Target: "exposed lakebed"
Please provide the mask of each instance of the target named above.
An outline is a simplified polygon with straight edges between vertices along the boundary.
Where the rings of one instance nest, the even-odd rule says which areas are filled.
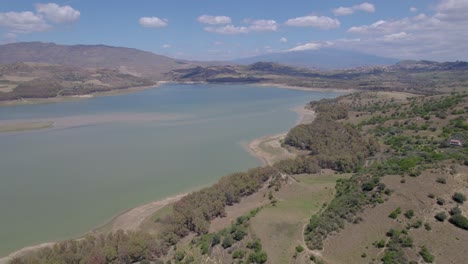
[[[167,84],[160,87],[135,93],[59,103],[0,107],[0,124],[15,122],[53,122],[53,127],[40,130],[0,134],[0,257],[22,247],[39,243],[76,237],[105,222],[120,212],[144,203],[207,186],[226,174],[258,166],[260,162],[244,150],[241,144],[259,137],[286,131],[295,124],[298,115],[291,109],[308,101],[336,97],[338,93],[328,92],[311,92],[244,85]]]

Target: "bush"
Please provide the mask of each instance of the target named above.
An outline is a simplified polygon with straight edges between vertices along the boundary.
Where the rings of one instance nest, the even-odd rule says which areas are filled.
[[[407,219],[411,219],[414,215],[414,211],[411,209],[405,212],[407,213],[404,214]]]
[[[461,214],[462,212],[461,210],[458,206],[453,208],[450,210],[450,215],[454,215]]]
[[[466,196],[463,194],[458,192],[456,193],[452,196],[452,199],[456,202],[460,204],[463,204],[466,200]]]
[[[437,213],[435,216],[435,219],[439,221],[440,222],[444,222],[446,220],[447,216],[445,212],[439,212],[441,213]]]
[[[402,212],[400,207],[397,208],[393,211],[390,213],[389,217],[393,219],[396,219],[401,212]]]
[[[247,248],[252,249],[256,252],[260,252],[262,250],[262,246],[260,240],[257,239],[252,242],[248,242],[247,244]]]
[[[240,259],[244,258],[246,252],[243,250],[238,250],[234,251],[232,255],[233,259]]]
[[[468,230],[468,218],[467,218],[460,214],[454,214],[449,220],[449,222],[460,228],[465,229],[463,230]]]
[[[385,247],[386,244],[385,239],[384,241],[383,239],[375,243],[375,245],[377,248],[381,248]]]
[[[419,253],[425,262],[429,263],[433,263],[435,257],[433,256],[425,246],[424,245],[421,249],[421,251]]]
[[[432,229],[431,225],[429,223],[425,223],[424,225],[426,230],[429,231]]]
[[[304,251],[304,249],[302,245],[298,245],[297,247],[296,245],[296,252],[300,253]]]
[[[437,178],[436,181],[437,183],[446,184],[446,179],[444,178]]]
[[[445,199],[438,197],[437,200],[437,204],[440,205],[444,205],[445,203]]]
[[[231,236],[227,236],[223,241],[222,243],[222,247],[225,249],[231,247],[233,245],[234,241],[232,237]]]
[[[249,263],[266,263],[267,259],[267,254],[263,251],[259,251],[261,252],[251,253],[248,258]]]

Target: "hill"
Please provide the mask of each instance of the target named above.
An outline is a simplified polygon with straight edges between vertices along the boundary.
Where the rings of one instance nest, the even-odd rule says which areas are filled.
[[[245,65],[261,61],[267,62],[271,62],[293,66],[296,66],[309,68],[326,70],[352,68],[356,67],[389,65],[397,63],[400,60],[392,58],[388,58],[352,51],[341,50],[328,48],[323,49],[300,51],[292,51],[268,54],[235,60],[233,62]]]
[[[65,96],[82,95],[90,94],[96,92],[103,92],[129,88],[156,85],[155,82],[145,78],[123,73],[114,69],[98,69],[40,63],[23,62],[8,64],[0,64],[0,101],[6,101],[33,98],[48,98]]]
[[[284,65],[270,62],[258,62],[248,65],[237,65],[198,67],[174,70],[166,75],[172,80],[180,82],[239,83],[248,83],[273,84],[298,87],[302,89],[349,89],[373,91],[400,91],[421,93],[425,94],[445,92],[454,89],[462,90],[468,88],[468,63],[460,61],[452,62],[406,61],[394,65],[380,66],[360,67],[342,70],[329,70],[325,71]]]
[[[138,76],[142,76],[150,78],[154,80],[162,80],[163,74],[171,70],[199,65],[207,65],[207,63],[198,63],[174,59],[148,52],[130,48],[106,46],[107,45],[60,45],[53,43],[31,42],[23,42],[0,45],[0,63],[4,64],[8,63],[25,62],[35,62],[62,65],[67,65],[86,68],[96,68],[117,69],[121,72]]]

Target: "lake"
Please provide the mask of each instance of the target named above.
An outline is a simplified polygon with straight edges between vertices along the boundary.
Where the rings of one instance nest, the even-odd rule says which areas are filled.
[[[298,115],[290,109],[312,100],[337,97],[337,92],[311,92],[244,85],[167,84],[156,88],[134,93],[58,103],[0,107],[0,122],[7,120],[52,120],[56,127],[44,130],[0,134],[0,257],[25,246],[76,237],[104,223],[122,211],[150,201],[197,189],[211,184],[224,175],[258,166],[260,162],[244,150],[241,143],[269,134],[284,132],[294,126]]]

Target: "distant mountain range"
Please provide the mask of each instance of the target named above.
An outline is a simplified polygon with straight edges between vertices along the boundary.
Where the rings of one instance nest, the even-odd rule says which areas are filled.
[[[161,79],[163,74],[172,70],[188,67],[201,66],[206,66],[210,63],[198,62],[193,62],[182,60],[174,59],[152,53],[131,48],[117,47],[102,45],[60,45],[53,43],[30,42],[0,45],[0,64],[14,63],[19,62],[35,62],[91,68],[119,69],[121,73],[126,73],[138,76],[142,76],[157,80]]]
[[[366,66],[381,66],[394,64],[398,62],[398,59],[381,57],[358,52],[325,48],[317,50],[296,51],[276,53],[266,54],[258,56],[234,60],[233,62],[236,63],[246,65],[260,61],[271,62],[293,66],[304,67],[308,68],[326,70],[352,68]]]

